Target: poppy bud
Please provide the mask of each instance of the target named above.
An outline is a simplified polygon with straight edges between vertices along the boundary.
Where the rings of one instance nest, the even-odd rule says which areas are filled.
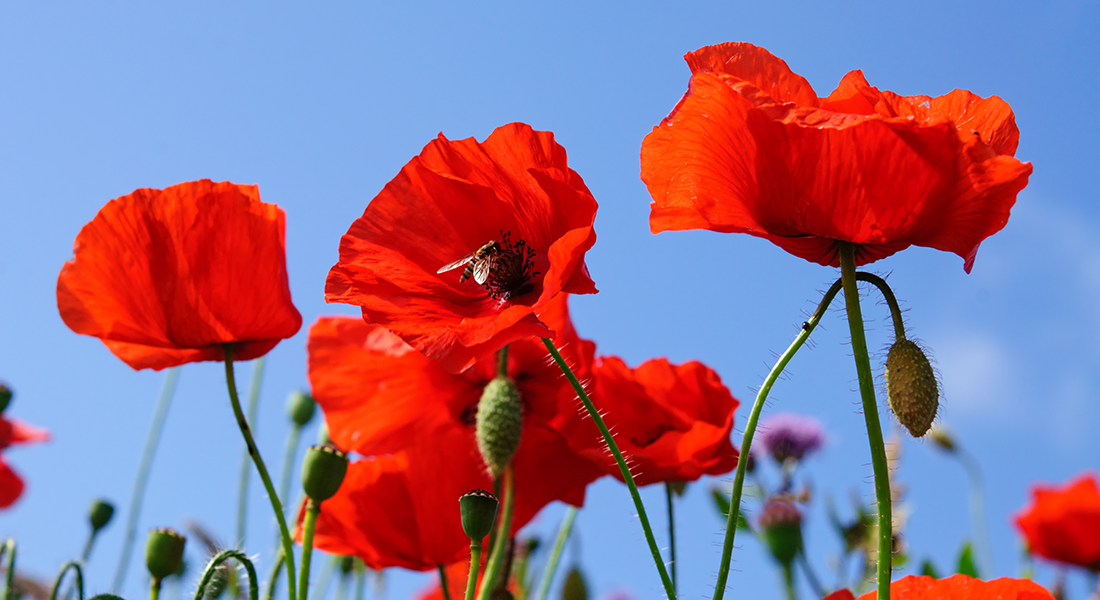
[[[97,499],[93,501],[89,510],[89,519],[93,532],[97,532],[108,524],[113,516],[114,508],[112,504],[102,499]]]
[[[161,580],[175,572],[182,560],[186,538],[170,528],[158,528],[150,531],[147,541],[145,553],[146,564],[150,574],[155,581]]]
[[[930,429],[938,408],[938,388],[935,374],[929,360],[922,349],[912,341],[903,339],[895,342],[890,348],[887,359],[885,372],[889,404],[891,409],[901,424],[905,426],[914,437],[921,437]]]
[[[332,446],[319,446],[315,445],[308,448],[302,464],[302,486],[309,499],[318,504],[330,498],[337,493],[345,477],[348,466],[348,458],[344,453]]]
[[[956,443],[954,439],[947,431],[940,427],[933,427],[930,432],[929,437],[934,443],[946,452],[954,452],[956,448]]]
[[[495,520],[499,503],[496,497],[488,491],[481,489],[476,489],[459,497],[461,519],[463,530],[472,542],[480,543],[492,530]]]
[[[307,425],[311,420],[315,414],[316,404],[312,396],[305,392],[297,389],[289,394],[287,400],[287,413],[293,423],[300,427]]]
[[[522,408],[517,387],[512,379],[505,377],[497,377],[486,386],[478,404],[476,419],[476,437],[479,450],[493,478],[500,476],[511,460],[519,444],[522,427]]]
[[[774,558],[782,565],[790,565],[802,546],[801,522],[801,514],[795,505],[789,501],[778,499],[771,499],[765,505],[760,521],[760,526],[763,531],[765,540]]]
[[[578,568],[574,567],[568,573],[564,582],[561,596],[562,600],[587,600],[588,596],[587,586],[584,577]]]
[[[0,382],[0,413],[2,413],[7,407],[12,399],[13,393],[4,383]]]

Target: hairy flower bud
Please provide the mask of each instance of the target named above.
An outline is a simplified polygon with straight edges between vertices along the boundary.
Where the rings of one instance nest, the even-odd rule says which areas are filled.
[[[310,447],[307,451],[302,463],[302,487],[308,497],[314,502],[318,504],[330,498],[337,493],[345,477],[348,466],[348,458],[344,453],[332,446],[315,446]]]
[[[159,528],[151,530],[147,539],[145,554],[146,565],[150,574],[155,581],[161,580],[175,572],[182,560],[186,538],[170,528]]]
[[[476,437],[479,450],[492,476],[497,477],[501,475],[518,448],[522,429],[522,408],[517,387],[512,379],[505,377],[497,377],[486,386],[479,401],[476,418]]]
[[[296,390],[289,394],[287,400],[287,413],[293,423],[300,427],[307,425],[312,419],[315,413],[316,404],[311,395],[301,390]]]
[[[89,519],[93,532],[97,532],[108,524],[113,516],[114,508],[112,504],[102,499],[95,499],[91,505],[89,511]]]
[[[759,522],[766,542],[774,558],[782,565],[790,565],[802,546],[801,521],[801,513],[793,503],[783,499],[771,499],[766,504]]]
[[[499,503],[496,497],[488,491],[480,489],[476,489],[459,497],[461,519],[463,530],[472,542],[480,543],[491,531],[494,525]]]
[[[914,437],[921,437],[928,431],[934,420],[938,407],[938,386],[934,372],[929,360],[922,349],[914,342],[902,339],[897,341],[891,346],[886,363],[886,381],[890,408],[901,424],[905,426]]]

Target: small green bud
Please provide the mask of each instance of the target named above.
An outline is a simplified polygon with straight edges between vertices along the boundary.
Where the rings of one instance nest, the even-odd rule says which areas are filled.
[[[341,572],[345,575],[351,574],[355,566],[355,556],[348,555],[340,557],[339,567]]]
[[[93,532],[97,532],[108,524],[113,516],[114,508],[112,504],[102,499],[97,499],[93,501],[89,510],[89,519]]]
[[[496,497],[488,491],[480,489],[476,489],[459,497],[461,520],[464,531],[471,541],[479,543],[491,532],[494,525],[499,503]]]
[[[3,413],[10,403],[13,396],[13,392],[4,383],[0,382],[0,413]]]
[[[782,565],[790,565],[802,546],[801,521],[802,517],[797,507],[791,502],[781,499],[771,499],[765,505],[760,521],[760,526],[763,531],[764,538],[774,558]]]
[[[159,581],[174,573],[182,560],[186,538],[170,528],[160,528],[151,530],[147,539],[145,558],[148,570],[153,579]]]
[[[586,582],[581,572],[577,567],[573,567],[568,573],[564,582],[561,596],[562,600],[587,600],[588,596],[588,592]]]
[[[332,446],[311,446],[307,451],[302,463],[302,485],[306,494],[313,502],[320,503],[336,494],[342,484],[348,468],[348,458],[344,453]]]
[[[305,392],[297,389],[289,394],[287,400],[287,413],[293,423],[300,427],[307,425],[312,419],[315,413],[316,408],[316,404],[312,396]]]
[[[891,409],[901,424],[905,426],[914,437],[921,437],[929,430],[938,410],[938,387],[934,371],[924,351],[915,343],[910,340],[898,340],[890,347],[885,370],[889,404]]]
[[[518,390],[513,380],[506,377],[497,377],[486,386],[479,401],[476,418],[476,438],[480,452],[492,476],[499,477],[510,462],[517,449],[520,442],[523,412]]]

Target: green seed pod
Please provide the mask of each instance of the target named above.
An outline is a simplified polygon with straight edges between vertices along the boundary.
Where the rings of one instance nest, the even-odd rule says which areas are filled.
[[[160,528],[151,530],[147,539],[145,558],[148,571],[154,580],[159,581],[174,573],[182,560],[186,538],[170,528]]]
[[[909,340],[898,340],[890,347],[885,370],[889,404],[891,409],[901,424],[905,426],[914,437],[921,437],[929,430],[935,418],[938,407],[938,387],[934,371],[924,351],[915,343]]]
[[[790,565],[802,546],[801,515],[797,507],[791,502],[780,499],[772,499],[766,503],[760,521],[760,526],[763,531],[764,538],[774,558],[782,565]]]
[[[287,400],[287,412],[289,417],[293,423],[300,427],[307,425],[312,419],[315,413],[316,404],[312,396],[305,392],[297,389],[289,394]]]
[[[314,502],[318,504],[330,498],[337,493],[345,477],[348,466],[348,458],[344,453],[332,446],[311,446],[307,451],[302,463],[302,486],[307,496]]]
[[[13,393],[4,383],[0,382],[0,413],[3,413],[10,403],[13,396]]]
[[[89,510],[89,519],[93,532],[97,532],[108,524],[113,516],[114,508],[112,504],[102,499],[97,499],[93,501]]]
[[[588,592],[586,582],[581,572],[577,567],[573,567],[568,573],[563,584],[561,600],[587,600],[588,596]]]
[[[491,532],[494,525],[499,503],[496,497],[488,491],[480,489],[476,489],[459,497],[461,520],[464,531],[471,541],[479,543]]]
[[[522,428],[522,408],[517,387],[512,379],[505,377],[497,377],[486,386],[478,404],[476,419],[476,438],[480,452],[492,476],[499,477],[510,462],[519,445]]]

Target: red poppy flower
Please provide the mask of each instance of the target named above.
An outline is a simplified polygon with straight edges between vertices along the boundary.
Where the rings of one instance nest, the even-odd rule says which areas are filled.
[[[1023,534],[1030,552],[1054,561],[1080,566],[1095,571],[1100,571],[1100,495],[1096,475],[1084,475],[1062,488],[1039,486],[1033,488],[1031,505],[1016,515],[1016,524]]]
[[[492,483],[477,449],[473,428],[477,403],[486,384],[496,375],[496,358],[488,356],[462,375],[448,374],[439,363],[413,350],[383,328],[354,318],[321,318],[311,327],[308,345],[310,378],[314,397],[324,410],[331,438],[338,447],[367,456],[404,453],[406,463],[396,484],[378,488],[372,475],[349,476],[336,496],[325,504],[318,523],[316,547],[339,553],[351,550],[377,569],[386,566],[427,569],[457,561],[468,551],[468,541],[461,529],[457,500],[460,495],[476,488],[491,489]],[[545,347],[535,339],[513,342],[509,348],[509,372],[519,390],[525,413],[521,441],[514,459],[516,498],[513,528],[519,530],[546,504],[556,499],[578,506],[583,503],[586,485],[602,474],[597,467],[570,450],[568,441],[552,424],[558,413],[575,411],[575,395],[558,368],[547,360]],[[548,304],[539,315],[557,332],[556,342],[581,377],[588,376],[594,346],[575,337],[563,297]],[[404,534],[357,525],[384,513],[391,522],[418,522]],[[409,490],[401,493],[393,491],[394,486]],[[356,527],[355,536],[344,532]]]
[[[927,576],[907,576],[891,583],[891,597],[895,600],[985,600],[995,598],[999,600],[1053,600],[1053,596],[1046,590],[1031,580],[1003,578],[989,581],[985,581],[958,574],[947,578],[938,580]],[[855,596],[846,588],[826,596],[824,600],[855,600]],[[859,597],[859,600],[871,600],[877,597],[877,592],[872,591]]]
[[[12,445],[17,444],[45,441],[49,439],[49,434],[46,430],[34,427],[13,419],[7,419],[0,415],[0,451]],[[21,478],[0,458],[0,508],[5,508],[10,506],[20,497],[25,487]]]
[[[641,175],[652,196],[650,223],[652,232],[693,229],[746,233],[769,240],[794,255],[824,265],[839,266],[837,241],[856,243],[856,266],[885,258],[913,244],[958,253],[969,273],[980,242],[1004,227],[1018,192],[1026,186],[1032,167],[1013,158],[1019,137],[1011,108],[998,97],[982,98],[962,89],[938,97],[902,96],[870,86],[860,70],[848,73],[833,94],[820,99],[806,80],[791,71],[786,63],[765,50],[746,43],[727,43],[703,48],[685,56],[692,72],[689,89],[668,117],[646,137],[641,150]]]
[[[714,371],[696,361],[673,366],[664,358],[647,361],[635,369],[629,368],[619,357],[602,357],[594,368],[591,398],[615,436],[617,444],[633,465],[632,472],[638,485],[667,481],[691,481],[705,474],[715,475],[729,472],[736,467],[738,453],[730,442],[734,411],[739,404]],[[591,419],[575,412],[560,415],[561,428],[575,450],[603,468],[605,472],[622,479],[621,471],[603,446],[602,438]]]
[[[74,259],[63,266],[58,280],[57,297],[61,318],[75,332],[100,338],[113,353],[135,369],[152,368],[157,370],[190,362],[224,359],[223,344],[234,343],[236,360],[248,360],[264,355],[282,339],[295,335],[301,325],[301,318],[291,301],[285,262],[285,214],[277,206],[260,202],[258,187],[204,180],[158,189],[141,189],[109,202],[79,233],[74,243]]]
[[[439,360],[449,372],[460,372],[507,344],[528,337],[552,337],[552,331],[534,315],[560,292],[583,294],[596,292],[583,258],[595,241],[593,225],[597,204],[579,175],[568,168],[565,150],[555,142],[552,133],[534,131],[529,125],[514,123],[497,128],[483,143],[470,138],[451,142],[441,135],[402,168],[374,199],[341,240],[339,261],[330,271],[326,286],[326,301],[359,305],[365,321],[385,327],[428,357]],[[471,263],[480,269],[462,267]]]

